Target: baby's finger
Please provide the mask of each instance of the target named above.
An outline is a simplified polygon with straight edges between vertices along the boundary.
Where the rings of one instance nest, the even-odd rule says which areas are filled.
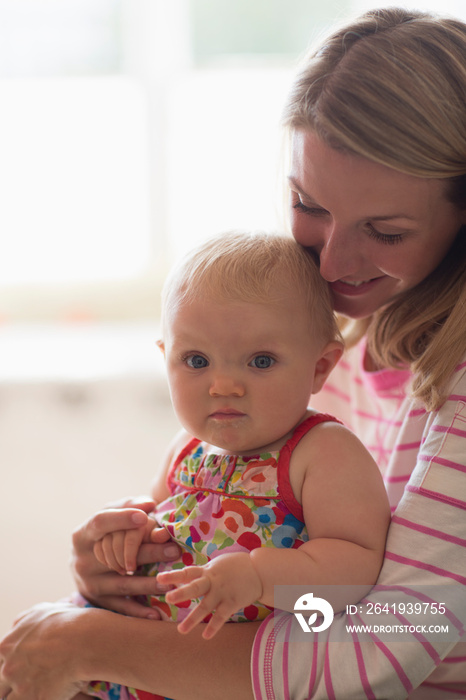
[[[231,609],[230,606],[221,603],[216,607],[215,611],[202,634],[203,638],[207,640],[212,638],[221,628],[230,617],[236,611]]]
[[[99,562],[101,564],[106,567],[107,567],[106,561],[104,555],[102,545],[102,540],[99,540],[94,544],[93,549],[94,555]]]
[[[182,634],[186,634],[199,624],[202,623],[206,616],[215,609],[215,604],[211,604],[204,598],[189,614],[185,619],[178,624],[177,629]]]
[[[171,590],[166,593],[166,599],[168,603],[175,604],[205,596],[210,591],[210,582],[205,576],[194,580],[193,582],[181,585]],[[158,580],[159,584],[163,582]]]
[[[111,537],[112,545],[111,543],[114,558],[118,564],[119,570],[125,570],[125,531],[121,530],[108,535],[109,540]]]
[[[102,550],[105,561],[108,568],[118,572],[119,573],[125,573],[124,567],[120,566],[115,556],[113,548],[114,533],[106,535],[101,541],[102,545]]]
[[[127,573],[135,573],[137,566],[137,556],[144,534],[144,530],[141,528],[137,530],[130,530],[124,533],[124,538],[123,565]]]

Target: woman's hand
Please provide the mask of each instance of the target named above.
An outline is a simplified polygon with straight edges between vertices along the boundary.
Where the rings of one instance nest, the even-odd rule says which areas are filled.
[[[16,621],[13,628],[0,643],[0,698],[8,696],[8,700],[69,700],[88,684],[76,679],[73,664],[73,655],[64,633],[82,612],[76,607],[66,603],[38,605],[22,614]]]
[[[151,537],[153,529],[160,529],[154,515],[150,513],[145,526],[133,529],[114,531],[106,535],[94,545],[93,551],[95,556],[98,561],[109,569],[117,572],[122,575],[128,574],[132,575],[136,572],[138,564],[138,556],[140,548],[143,543],[148,544],[152,543]]]
[[[193,700],[215,700],[221,697],[225,700],[252,699],[250,668],[251,648],[260,623],[225,625],[213,642],[201,640],[199,631],[195,630],[189,635],[180,635],[174,623],[127,617],[97,608],[81,608],[65,603],[39,605],[24,613],[9,633],[0,643],[0,698],[7,696],[9,700],[70,700],[86,689],[89,680],[100,679],[173,698],[189,698]],[[212,668],[221,669],[221,673],[212,673]],[[178,672],[181,664],[184,673]]]
[[[79,527],[73,534],[72,572],[79,592],[94,605],[135,617],[157,618],[158,614],[155,609],[148,608],[127,596],[152,595],[162,592],[162,588],[156,583],[155,577],[143,577],[118,574],[99,563],[94,554],[94,545],[108,534],[113,532],[141,528],[147,523],[149,513],[153,511],[155,506],[154,501],[147,499],[132,499],[114,504],[96,514]],[[180,556],[180,551],[176,544],[171,541],[168,532],[163,528],[155,528],[151,535],[152,544],[143,544],[140,548],[138,556],[138,565],[160,561],[168,561],[176,559]]]

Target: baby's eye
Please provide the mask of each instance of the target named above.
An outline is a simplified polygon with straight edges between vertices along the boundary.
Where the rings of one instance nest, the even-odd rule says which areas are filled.
[[[209,363],[208,363],[207,359],[200,355],[191,355],[185,358],[185,361],[188,366],[195,369],[199,369],[207,367]]]
[[[261,369],[267,369],[271,367],[275,362],[273,358],[267,355],[258,355],[251,361],[250,365],[256,368]]]

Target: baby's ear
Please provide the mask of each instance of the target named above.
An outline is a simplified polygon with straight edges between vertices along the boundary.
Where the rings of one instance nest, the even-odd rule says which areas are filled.
[[[165,345],[162,339],[160,339],[156,341],[156,344],[161,351],[164,356],[165,354]]]
[[[315,369],[314,382],[312,390],[312,394],[315,394],[319,392],[323,386],[329,375],[339,360],[343,352],[343,344],[337,341],[331,341],[323,350],[320,357],[317,362]]]

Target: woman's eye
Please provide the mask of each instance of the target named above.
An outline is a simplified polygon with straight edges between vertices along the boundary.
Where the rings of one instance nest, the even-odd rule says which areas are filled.
[[[374,228],[371,224],[368,224],[368,233],[370,237],[377,241],[381,243],[392,245],[399,243],[403,241],[403,234],[386,234],[382,233]]]
[[[251,361],[250,365],[258,369],[267,369],[271,367],[276,361],[271,357],[266,355],[258,355]]]
[[[209,363],[203,356],[199,355],[191,355],[187,357],[186,356],[185,361],[188,366],[195,369],[201,369],[207,367]]]
[[[299,198],[293,205],[293,209],[298,210],[306,214],[314,216],[324,216],[328,213],[326,210],[319,207],[305,205]]]

